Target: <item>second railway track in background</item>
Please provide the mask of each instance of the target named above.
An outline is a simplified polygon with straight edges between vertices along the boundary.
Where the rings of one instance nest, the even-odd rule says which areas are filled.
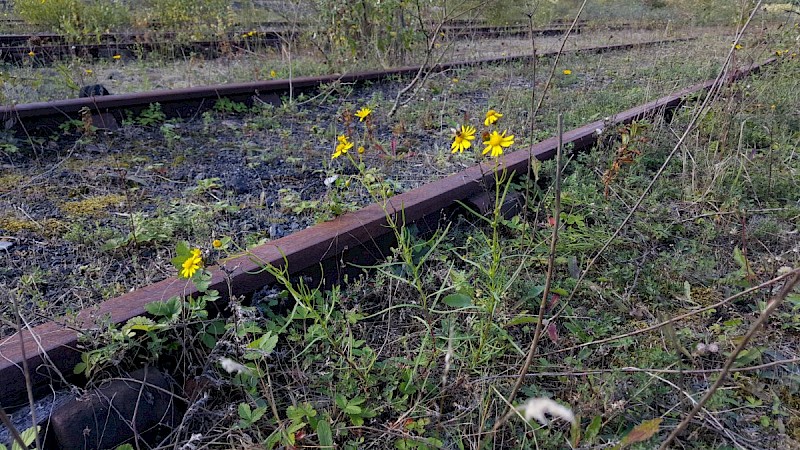
[[[154,91],[42,102],[0,107],[0,119],[10,128],[21,134],[52,130],[60,124],[69,120],[80,119],[83,113],[88,112],[96,116],[95,125],[104,128],[115,127],[117,122],[121,120],[125,111],[139,113],[153,103],[159,103],[167,117],[192,117],[205,110],[211,109],[218,99],[224,98],[251,105],[256,98],[268,103],[279,104],[282,96],[291,89],[296,93],[316,91],[321,85],[335,82],[348,83],[360,83],[379,80],[395,76],[413,76],[421,70],[421,66],[408,66],[382,71],[369,71],[338,75],[330,75],[314,77],[302,77],[290,80],[273,80]],[[585,48],[564,52],[572,54],[588,54],[648,47],[688,41],[694,38],[683,38]],[[423,69],[431,72],[448,70],[466,66],[531,60],[532,55],[515,55],[511,56],[440,64],[434,67]],[[557,52],[537,53],[538,58],[554,57]]]
[[[98,58],[109,58],[116,54],[139,55],[146,57],[148,53],[187,55],[193,53],[214,57],[225,52],[238,49],[247,50],[257,47],[279,47],[282,43],[308,30],[306,26],[273,25],[256,27],[228,33],[219,37],[185,41],[175,40],[177,33],[172,32],[110,33],[87,38],[88,40],[97,39],[97,43],[87,42],[73,42],[66,36],[50,33],[0,35],[0,61],[18,64],[28,62],[39,64],[47,64],[65,57]],[[454,39],[514,37],[527,36],[531,31],[529,27],[520,25],[504,26],[463,26],[447,25],[440,30],[444,38]],[[563,34],[568,30],[568,26],[559,24],[554,26],[535,28],[532,32],[538,36],[551,36]],[[579,25],[571,32],[580,33],[581,29]]]

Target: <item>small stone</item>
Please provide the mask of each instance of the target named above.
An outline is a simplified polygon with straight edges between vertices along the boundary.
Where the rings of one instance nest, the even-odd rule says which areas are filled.
[[[7,250],[11,248],[14,244],[13,242],[2,240],[0,240],[0,251]]]
[[[115,380],[78,398],[74,398],[54,411],[51,417],[46,438],[47,448],[67,449],[90,448],[114,448],[123,443],[135,438],[140,439],[143,434],[167,434],[169,429],[180,421],[176,407],[176,398],[171,395],[171,384],[167,377],[155,368],[147,368],[131,373],[128,378]]]
[[[109,149],[106,145],[102,144],[100,144],[90,143],[85,146],[85,150],[90,153],[107,153]]]

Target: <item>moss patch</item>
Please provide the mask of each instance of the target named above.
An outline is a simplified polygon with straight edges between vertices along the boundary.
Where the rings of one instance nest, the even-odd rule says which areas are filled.
[[[9,192],[20,184],[24,176],[17,174],[7,174],[0,176],[0,193],[4,193]]]
[[[67,227],[65,223],[59,220],[50,218],[44,219],[39,221],[35,221],[27,219],[22,219],[12,216],[2,216],[0,219],[0,228],[11,233],[17,233],[23,231],[27,231],[34,232],[49,236],[53,236],[58,234]]]
[[[125,196],[117,194],[110,194],[108,195],[94,197],[83,200],[65,203],[61,205],[60,209],[67,215],[74,216],[95,217],[105,215],[108,207],[117,205],[125,201]]]

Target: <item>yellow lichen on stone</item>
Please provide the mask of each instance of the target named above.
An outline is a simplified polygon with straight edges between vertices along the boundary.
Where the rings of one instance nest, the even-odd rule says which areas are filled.
[[[60,209],[66,214],[72,216],[87,216],[95,217],[105,215],[109,207],[119,205],[125,201],[125,196],[117,194],[111,194],[107,195],[94,197],[78,201],[68,202],[61,205]]]

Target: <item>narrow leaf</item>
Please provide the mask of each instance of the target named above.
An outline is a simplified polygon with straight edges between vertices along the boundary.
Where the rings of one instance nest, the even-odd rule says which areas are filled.
[[[331,427],[327,420],[320,420],[317,425],[316,430],[317,434],[319,438],[319,443],[322,448],[333,448],[334,444]]]
[[[447,296],[442,301],[449,306],[455,308],[463,308],[467,307],[472,306],[472,299],[470,296],[459,293],[455,293]]]
[[[646,421],[635,427],[623,438],[619,445],[620,448],[623,448],[634,443],[644,442],[648,440],[658,432],[661,421],[662,423],[662,418],[657,418],[647,421]]]
[[[599,415],[594,417],[589,425],[587,426],[585,434],[585,441],[588,445],[592,443],[599,433],[602,423],[602,416]]]

